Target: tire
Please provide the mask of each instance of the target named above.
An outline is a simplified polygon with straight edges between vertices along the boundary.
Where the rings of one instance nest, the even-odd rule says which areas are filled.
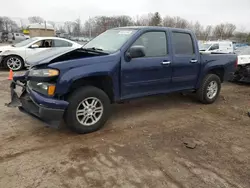
[[[9,55],[11,56],[7,56],[4,60],[4,65],[5,67],[14,71],[19,71],[23,69],[24,67],[24,62],[22,58],[18,56],[14,55]]]
[[[109,118],[111,110],[111,105],[110,100],[106,93],[102,90],[98,88],[91,86],[87,86],[78,89],[71,94],[68,99],[69,105],[64,115],[64,119],[67,125],[76,132],[82,134],[86,133],[90,133],[98,130],[103,127],[103,126]],[[92,107],[90,108],[90,103],[94,102],[93,101],[93,100],[97,101],[96,104],[96,108],[95,106],[96,111],[101,111],[101,105],[102,107],[102,113],[100,112],[92,112],[94,111]],[[95,114],[94,117],[95,117],[99,116],[95,120],[99,120],[95,122],[91,120],[94,120],[89,117],[91,116],[93,118],[91,114]],[[89,125],[85,125],[90,123],[90,121],[94,122],[93,124]],[[77,111],[79,115],[80,114],[86,114],[84,115],[86,116],[82,115],[77,116]],[[84,100],[84,104],[83,106],[83,102]],[[87,120],[84,118],[88,118]]]
[[[197,91],[197,97],[199,101],[205,104],[210,104],[216,101],[217,98],[220,92],[221,88],[221,81],[219,77],[217,75],[213,74],[209,74],[207,75],[206,75],[201,84],[199,89]],[[215,89],[213,89],[214,92],[208,94],[208,89],[214,88],[214,85],[217,85],[217,90],[215,93]]]

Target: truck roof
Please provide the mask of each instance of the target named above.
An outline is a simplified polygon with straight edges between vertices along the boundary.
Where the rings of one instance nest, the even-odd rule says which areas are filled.
[[[153,29],[158,30],[173,30],[171,29],[177,30],[186,31],[190,32],[192,30],[187,29],[177,28],[166,27],[158,26],[124,26],[126,27],[122,27],[114,28],[115,29],[127,29],[142,30],[148,30],[152,29],[153,31]]]

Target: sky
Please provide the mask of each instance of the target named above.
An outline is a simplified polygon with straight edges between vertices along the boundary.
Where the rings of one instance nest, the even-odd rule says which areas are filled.
[[[198,21],[204,25],[213,25],[225,22],[229,22],[235,24],[239,30],[243,30],[250,31],[250,0],[128,0],[124,1],[114,0],[39,0],[27,0],[23,1],[17,0],[8,0],[1,3],[0,10],[0,16],[8,16],[15,19],[18,18],[26,18],[30,16],[39,16],[47,20],[50,20],[58,22],[71,21],[80,18],[83,22],[90,17],[104,15],[108,16],[117,15],[128,15],[134,18],[138,15],[143,15],[152,12],[158,12],[162,15],[179,16],[191,21]]]

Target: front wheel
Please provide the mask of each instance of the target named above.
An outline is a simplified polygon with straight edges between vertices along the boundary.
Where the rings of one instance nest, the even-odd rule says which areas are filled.
[[[102,127],[107,121],[110,114],[111,107],[110,100],[106,93],[100,89],[92,86],[86,86],[88,87],[83,87],[77,90],[70,96],[68,101],[69,105],[65,113],[64,118],[67,125],[71,128],[78,133],[88,133],[96,131]]]
[[[200,86],[200,87],[197,91],[197,97],[199,100],[200,101],[205,104],[210,104],[214,102],[217,98],[220,92],[221,86],[221,81],[219,77],[217,75],[213,74],[209,74],[207,75],[206,75],[203,81]]]
[[[4,62],[6,67],[10,69],[10,70],[17,71],[22,70],[24,67],[24,63],[22,58],[18,56],[12,55],[7,57],[6,57]]]

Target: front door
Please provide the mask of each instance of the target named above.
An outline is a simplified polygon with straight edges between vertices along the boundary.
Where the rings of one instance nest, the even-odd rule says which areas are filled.
[[[32,48],[31,46],[27,48],[26,49],[26,60],[27,58],[42,52],[46,50],[47,49],[52,47],[52,40],[50,39],[46,40],[42,40],[38,41],[31,45],[37,45],[37,48]]]
[[[136,97],[158,93],[167,91],[169,89],[169,85],[171,81],[171,59],[168,53],[168,49],[167,34],[165,31],[151,31],[144,33],[134,42],[132,46],[141,46],[145,47],[145,57],[135,58],[128,62],[122,60],[121,67],[121,93],[122,99]]]

